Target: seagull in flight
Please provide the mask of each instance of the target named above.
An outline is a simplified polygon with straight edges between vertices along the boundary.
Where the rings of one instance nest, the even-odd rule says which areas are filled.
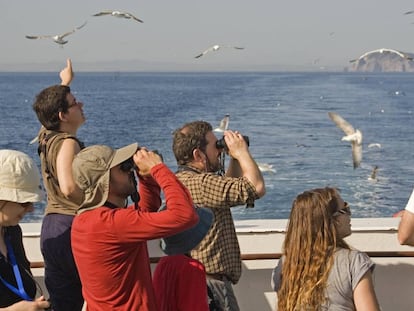
[[[328,114],[331,119],[347,136],[342,137],[342,141],[347,141],[351,142],[352,148],[353,167],[355,168],[359,167],[362,159],[362,134],[360,130],[356,129],[349,123],[338,114],[333,112],[328,112]]]
[[[229,114],[226,114],[224,118],[220,121],[220,123],[219,127],[215,128],[214,131],[217,132],[223,132],[227,130],[228,129],[229,119]]]
[[[373,147],[377,148],[381,148],[382,147],[380,143],[370,143],[368,146],[368,148],[375,148]]]
[[[67,43],[68,43],[68,40],[63,39],[77,30],[78,30],[84,27],[87,23],[87,21],[85,21],[82,25],[73,29],[72,30],[62,34],[54,35],[42,35],[38,36],[26,35],[25,37],[28,39],[39,39],[50,38],[56,43],[62,46]]]
[[[264,172],[276,173],[276,169],[274,169],[272,164],[264,163],[260,163],[258,162],[256,163],[258,167],[261,172],[266,173]]]
[[[110,11],[102,11],[95,14],[92,16],[97,16],[110,15],[115,17],[128,19],[132,19],[138,22],[143,23],[143,21],[132,14],[127,12],[117,11],[112,11],[108,10]]]
[[[414,12],[414,10],[411,10],[406,12],[402,15],[406,15],[413,14]]]
[[[201,53],[196,56],[195,57],[195,58],[199,58],[204,55],[208,53],[209,52],[216,51],[220,49],[221,48],[232,48],[240,50],[242,50],[245,48],[241,47],[232,46],[224,45],[213,45]]]

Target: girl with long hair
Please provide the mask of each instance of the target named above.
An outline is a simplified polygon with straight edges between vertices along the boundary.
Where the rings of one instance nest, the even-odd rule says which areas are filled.
[[[283,255],[272,275],[272,285],[278,296],[278,311],[305,311],[336,310],[379,311],[380,309],[374,290],[372,275],[375,265],[365,253],[352,249],[343,239],[351,234],[350,218],[351,214],[350,207],[341,197],[337,189],[327,187],[306,191],[299,194],[293,202],[285,239]]]

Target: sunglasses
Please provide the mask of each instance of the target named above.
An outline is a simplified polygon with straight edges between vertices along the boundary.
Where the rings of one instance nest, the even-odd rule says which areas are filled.
[[[344,202],[344,206],[343,208],[336,211],[333,215],[334,216],[344,215],[348,215],[351,216],[351,211],[348,203],[346,202]]]
[[[69,109],[75,106],[77,106],[81,104],[81,102],[80,102],[75,99],[73,102],[74,103],[69,104],[67,109]]]
[[[129,158],[120,164],[120,169],[124,172],[130,172],[136,168],[136,166],[132,158]]]

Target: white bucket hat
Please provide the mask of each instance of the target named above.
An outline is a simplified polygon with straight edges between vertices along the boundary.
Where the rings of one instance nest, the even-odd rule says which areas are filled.
[[[0,200],[22,203],[31,202],[40,202],[44,197],[44,193],[41,186],[41,178],[38,169],[34,160],[25,153],[15,150],[2,149],[4,150],[0,150]]]

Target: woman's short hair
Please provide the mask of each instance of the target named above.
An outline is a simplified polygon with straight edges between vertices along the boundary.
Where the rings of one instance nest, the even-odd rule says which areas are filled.
[[[43,90],[37,95],[34,103],[33,108],[40,122],[46,129],[51,130],[58,130],[60,125],[59,112],[68,112],[69,104],[67,100],[67,96],[70,92],[70,87],[62,85],[55,85],[47,88]]]

